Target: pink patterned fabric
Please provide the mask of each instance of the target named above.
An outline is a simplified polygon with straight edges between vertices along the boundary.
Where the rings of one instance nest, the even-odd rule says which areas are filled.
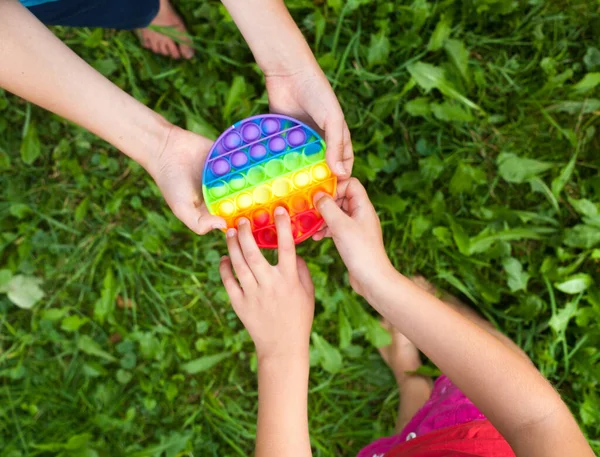
[[[399,435],[381,438],[362,449],[357,457],[383,457],[390,449],[406,441],[433,431],[477,420],[486,420],[485,416],[477,408],[446,376],[442,375],[435,382],[430,399],[425,404],[416,414]]]

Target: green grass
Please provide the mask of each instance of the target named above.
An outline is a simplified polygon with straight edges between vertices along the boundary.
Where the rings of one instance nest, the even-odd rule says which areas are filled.
[[[364,182],[382,218],[388,251],[395,265],[406,274],[418,272],[470,302],[519,343],[561,393],[596,450],[600,452],[600,271],[600,134],[600,86],[594,86],[600,68],[600,3],[590,0],[559,2],[498,0],[387,2],[368,0],[290,0],[288,4],[336,90],[351,129],[356,155],[355,175]],[[0,456],[185,456],[246,456],[252,451],[257,399],[252,344],[229,305],[215,266],[226,248],[221,233],[196,238],[169,212],[154,184],[142,169],[91,134],[13,96],[0,92],[0,231],[1,285],[19,275],[35,293],[37,278],[45,295],[32,310],[21,309],[0,294]],[[178,3],[192,29],[198,53],[194,62],[172,62],[141,49],[131,33],[81,29],[54,29],[63,40],[115,83],[175,123],[198,132],[218,132],[238,119],[268,110],[263,81],[244,42],[218,2],[184,0]],[[309,262],[318,293],[310,390],[310,423],[315,456],[351,456],[371,440],[391,432],[398,399],[391,376],[373,346],[383,340],[372,311],[351,292],[344,270],[331,242],[305,242],[298,250]]]

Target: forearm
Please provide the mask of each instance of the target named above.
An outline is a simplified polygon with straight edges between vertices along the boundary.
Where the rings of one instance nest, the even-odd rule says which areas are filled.
[[[222,0],[248,44],[258,64],[267,76],[273,76],[292,73],[303,69],[306,65],[317,64],[313,54],[282,0]]]
[[[309,436],[307,407],[309,363],[308,352],[305,356],[273,359],[259,359],[258,370],[258,378],[259,404],[256,449],[256,457],[268,457],[280,455],[290,457],[307,457],[312,455]]]
[[[170,126],[163,118],[121,90],[88,65],[57,38],[24,7],[16,0],[1,0],[0,5],[0,61],[0,86],[21,97],[80,125],[101,137],[148,169],[152,155],[158,153],[165,143]]]
[[[579,449],[586,448],[585,442],[566,406],[552,387],[526,359],[509,348],[492,335],[464,317],[396,272],[389,270],[377,287],[371,287],[367,298],[373,306],[421,350],[473,401],[507,439],[519,455],[553,455],[532,452],[532,449],[540,450],[549,445],[560,447],[567,444],[564,439],[554,444],[552,434],[557,437],[563,433],[578,442]],[[545,442],[541,443],[537,433],[539,424],[543,424]],[[560,431],[549,433],[554,427],[550,425],[560,424]]]

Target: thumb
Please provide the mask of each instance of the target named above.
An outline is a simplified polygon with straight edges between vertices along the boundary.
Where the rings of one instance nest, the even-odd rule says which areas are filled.
[[[350,222],[350,219],[342,210],[330,196],[323,192],[318,192],[314,199],[316,208],[322,216],[334,237],[343,231],[345,225]]]
[[[200,208],[185,206],[182,205],[173,209],[175,216],[179,219],[192,231],[199,235],[203,235],[214,229],[226,229],[226,223],[224,219],[210,214],[204,206]]]
[[[324,127],[326,144],[326,160],[328,165],[335,175],[341,177],[349,175],[345,161],[349,158],[345,157],[347,153],[345,145],[345,135],[347,128],[343,116],[341,114],[330,119]],[[352,165],[351,161],[347,164],[351,171]],[[352,153],[350,148],[350,160],[352,157]]]

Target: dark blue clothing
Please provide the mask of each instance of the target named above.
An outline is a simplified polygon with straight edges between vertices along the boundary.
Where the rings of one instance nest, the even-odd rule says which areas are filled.
[[[47,25],[59,25],[81,27],[95,27],[121,29],[133,29],[147,27],[156,16],[159,10],[159,0],[32,0],[20,0],[41,22]]]

